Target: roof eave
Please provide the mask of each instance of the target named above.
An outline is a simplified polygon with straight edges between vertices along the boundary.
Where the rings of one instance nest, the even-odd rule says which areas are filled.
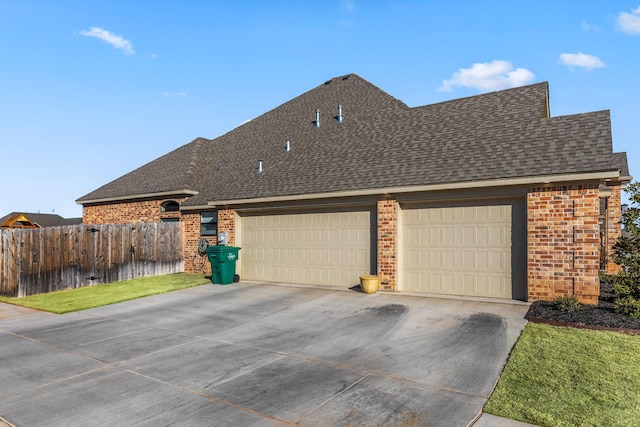
[[[549,175],[474,181],[425,185],[380,188],[372,189],[353,190],[323,193],[290,195],[255,198],[216,200],[209,201],[205,204],[181,207],[182,211],[210,209],[222,206],[259,203],[284,202],[288,201],[361,196],[382,195],[450,190],[456,190],[529,185],[540,185],[547,186],[559,183],[615,180],[622,180],[619,170],[584,173]]]
[[[156,198],[184,195],[193,196],[198,194],[200,192],[187,189],[183,189],[181,190],[177,190],[152,193],[146,193],[123,196],[119,196],[82,200],[84,199],[77,199],[75,203],[82,205],[101,203],[106,203],[130,201],[134,200]]]

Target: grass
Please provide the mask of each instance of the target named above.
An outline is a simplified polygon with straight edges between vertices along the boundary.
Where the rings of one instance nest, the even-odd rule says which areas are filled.
[[[484,411],[492,414],[542,426],[637,426],[639,422],[640,403],[640,337],[614,332],[606,332],[557,327],[540,324],[528,323],[514,347],[496,388],[485,406]]]
[[[201,274],[178,273],[166,275],[138,278],[114,283],[91,286],[19,298],[0,297],[0,302],[4,302],[59,314],[107,305],[157,294],[164,293],[205,284],[210,281]]]

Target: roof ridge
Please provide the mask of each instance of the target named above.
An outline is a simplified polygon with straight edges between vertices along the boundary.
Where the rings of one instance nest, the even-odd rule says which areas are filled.
[[[190,160],[185,169],[185,187],[189,186],[195,188],[197,184],[198,175],[197,170],[200,162],[202,158],[201,153],[204,143],[208,141],[206,138],[198,137],[191,143],[195,145],[191,153]]]
[[[458,103],[462,101],[467,101],[484,97],[491,96],[502,95],[506,94],[510,92],[519,91],[530,90],[538,86],[544,86],[548,93],[549,83],[547,80],[542,82],[510,88],[496,90],[463,97],[433,103],[410,107],[412,109],[417,109],[425,107],[435,106],[450,103]]]

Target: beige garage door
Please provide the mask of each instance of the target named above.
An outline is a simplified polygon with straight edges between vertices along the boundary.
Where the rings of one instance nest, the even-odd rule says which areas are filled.
[[[402,264],[402,291],[487,297],[524,299],[526,295],[525,267],[526,243],[524,213],[524,201],[454,203],[446,205],[409,207],[403,207]]]
[[[358,284],[360,274],[370,274],[371,264],[371,210],[354,210],[337,212],[312,212],[277,214],[263,214],[241,215],[241,276],[243,280],[253,280],[326,285],[330,286],[349,287]]]

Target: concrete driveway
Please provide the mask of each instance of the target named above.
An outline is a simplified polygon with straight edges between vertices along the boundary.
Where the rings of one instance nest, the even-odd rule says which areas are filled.
[[[196,425],[261,426],[296,424],[307,426],[394,425],[467,426],[477,418],[502,369],[511,348],[525,324],[526,304],[451,300],[382,293],[367,295],[360,292],[239,282],[230,286],[208,285],[65,315],[18,310],[0,317],[0,416],[17,426],[124,425]]]

